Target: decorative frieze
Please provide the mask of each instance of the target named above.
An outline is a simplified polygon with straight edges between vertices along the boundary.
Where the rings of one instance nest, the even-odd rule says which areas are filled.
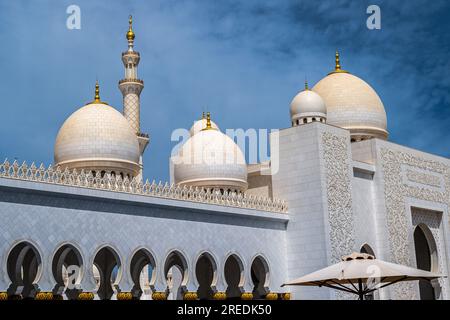
[[[408,169],[406,171],[406,176],[409,181],[412,182],[425,185],[428,186],[440,188],[442,184],[441,185],[441,181],[440,177],[433,175],[421,172],[415,171]]]
[[[65,170],[61,171],[60,167],[53,168],[52,166],[46,167],[42,164],[37,168],[33,162],[29,167],[25,162],[20,166],[16,160],[11,165],[7,159],[0,166],[0,178],[4,178],[77,187],[111,191],[169,199],[203,203],[217,205],[258,210],[279,213],[287,213],[287,205],[285,201],[244,194],[240,194],[212,189],[204,189],[184,186],[182,187],[171,184],[159,182],[160,183],[146,181],[145,183],[136,178],[129,180],[126,176],[123,180],[120,176],[116,176],[108,174],[102,176],[98,171],[95,176],[90,172],[81,171],[81,172]]]
[[[406,199],[410,198],[437,203],[449,204],[450,194],[450,168],[443,163],[437,161],[425,159],[411,154],[400,151],[396,151],[385,148],[381,148],[381,159],[384,178],[384,191],[386,210],[386,216],[390,247],[391,259],[393,262],[406,265],[414,265],[411,260],[411,254],[407,239],[411,228],[405,205]],[[400,299],[417,299],[413,283],[397,284],[394,288],[395,298]],[[414,168],[411,172],[406,174],[407,180],[418,185],[412,185],[402,178],[403,167]],[[436,190],[437,182],[440,176],[445,184],[440,190]]]
[[[348,137],[335,135],[326,131],[322,136],[323,151],[325,168],[328,212],[329,217],[330,233],[331,257],[331,263],[336,263],[340,261],[342,256],[349,254],[354,251],[354,226],[352,204],[349,158],[348,153]]]

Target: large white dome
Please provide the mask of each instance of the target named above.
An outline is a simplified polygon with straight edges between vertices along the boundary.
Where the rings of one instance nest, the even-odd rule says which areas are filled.
[[[57,135],[54,152],[54,157],[55,165],[65,168],[81,170],[82,169],[95,171],[121,173],[125,175],[136,176],[140,169],[139,163],[140,153],[138,140],[136,135],[122,114],[112,107],[98,101],[89,104],[79,109],[75,112],[64,122]]]
[[[327,123],[350,130],[352,139],[357,140],[374,137],[384,139],[388,138],[386,113],[382,101],[372,87],[360,78],[345,72],[335,72],[330,74],[321,80],[314,86],[313,90],[321,96],[325,102],[327,109]]]
[[[243,192],[248,188],[247,179],[247,168],[244,155],[241,150],[232,139],[218,130],[211,128],[198,132],[186,141],[177,155],[172,158],[174,166],[174,177],[175,183],[180,185],[195,186],[206,188],[214,188],[234,191]]]

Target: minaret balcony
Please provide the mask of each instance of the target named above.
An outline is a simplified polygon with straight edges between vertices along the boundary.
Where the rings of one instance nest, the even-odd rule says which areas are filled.
[[[149,138],[149,134],[145,133],[138,132],[137,135],[137,136],[145,138]]]
[[[142,85],[144,84],[144,81],[140,79],[134,79],[128,78],[130,79],[124,78],[126,79],[119,80],[119,85],[123,83],[138,83]]]
[[[124,51],[126,52],[122,52],[122,57],[127,56],[135,56],[140,57],[140,53],[136,51]]]

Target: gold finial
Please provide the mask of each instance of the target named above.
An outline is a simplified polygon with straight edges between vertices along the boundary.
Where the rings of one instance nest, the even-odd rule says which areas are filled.
[[[340,71],[341,69],[340,62],[340,58],[339,53],[336,49],[335,58],[335,71]]]
[[[100,93],[98,79],[96,82],[95,89],[95,93],[94,100],[87,104],[108,104],[104,102],[100,100]]]
[[[94,102],[101,102],[99,92],[99,87],[98,80],[96,81],[95,90],[95,95]]]
[[[129,18],[129,29],[126,35],[127,40],[131,41],[135,39],[135,35],[132,29],[132,15],[130,15]]]
[[[305,90],[309,90],[308,82],[306,78],[305,81]]]
[[[207,119],[206,128],[206,129],[210,129],[212,128],[211,123],[210,112],[207,112],[206,121]]]
[[[206,115],[206,127],[202,129],[202,131],[207,130],[216,130],[212,127],[211,122],[210,112],[207,112]]]
[[[336,50],[335,57],[335,70],[329,74],[336,73],[348,73],[348,71],[341,69],[340,59],[340,55],[338,51],[339,50]]]

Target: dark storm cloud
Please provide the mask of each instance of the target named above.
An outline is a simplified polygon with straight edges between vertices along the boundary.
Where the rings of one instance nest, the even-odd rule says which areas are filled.
[[[449,157],[450,81],[448,1],[355,1],[345,0],[323,1],[232,1],[57,1],[0,1],[0,39],[5,45],[0,52],[3,74],[0,94],[2,98],[1,155],[51,163],[53,154],[53,143],[59,127],[67,116],[91,98],[93,84],[97,76],[100,80],[103,99],[121,109],[121,96],[116,83],[124,75],[119,53],[127,48],[124,36],[129,12],[135,15],[136,47],[141,53],[140,76],[146,82],[142,96],[142,126],[152,137],[145,158],[147,177],[168,179],[168,159],[172,145],[169,138],[173,129],[188,126],[207,107],[221,128],[281,128],[289,126],[289,102],[302,86],[306,76],[313,85],[333,68],[335,49],[341,50],[343,67],[370,83],[379,94],[385,104],[392,141],[432,153]],[[70,31],[65,28],[66,6],[77,3],[82,11],[82,30]],[[382,13],[382,29],[374,32],[366,28],[366,9],[369,4],[380,5]]]

